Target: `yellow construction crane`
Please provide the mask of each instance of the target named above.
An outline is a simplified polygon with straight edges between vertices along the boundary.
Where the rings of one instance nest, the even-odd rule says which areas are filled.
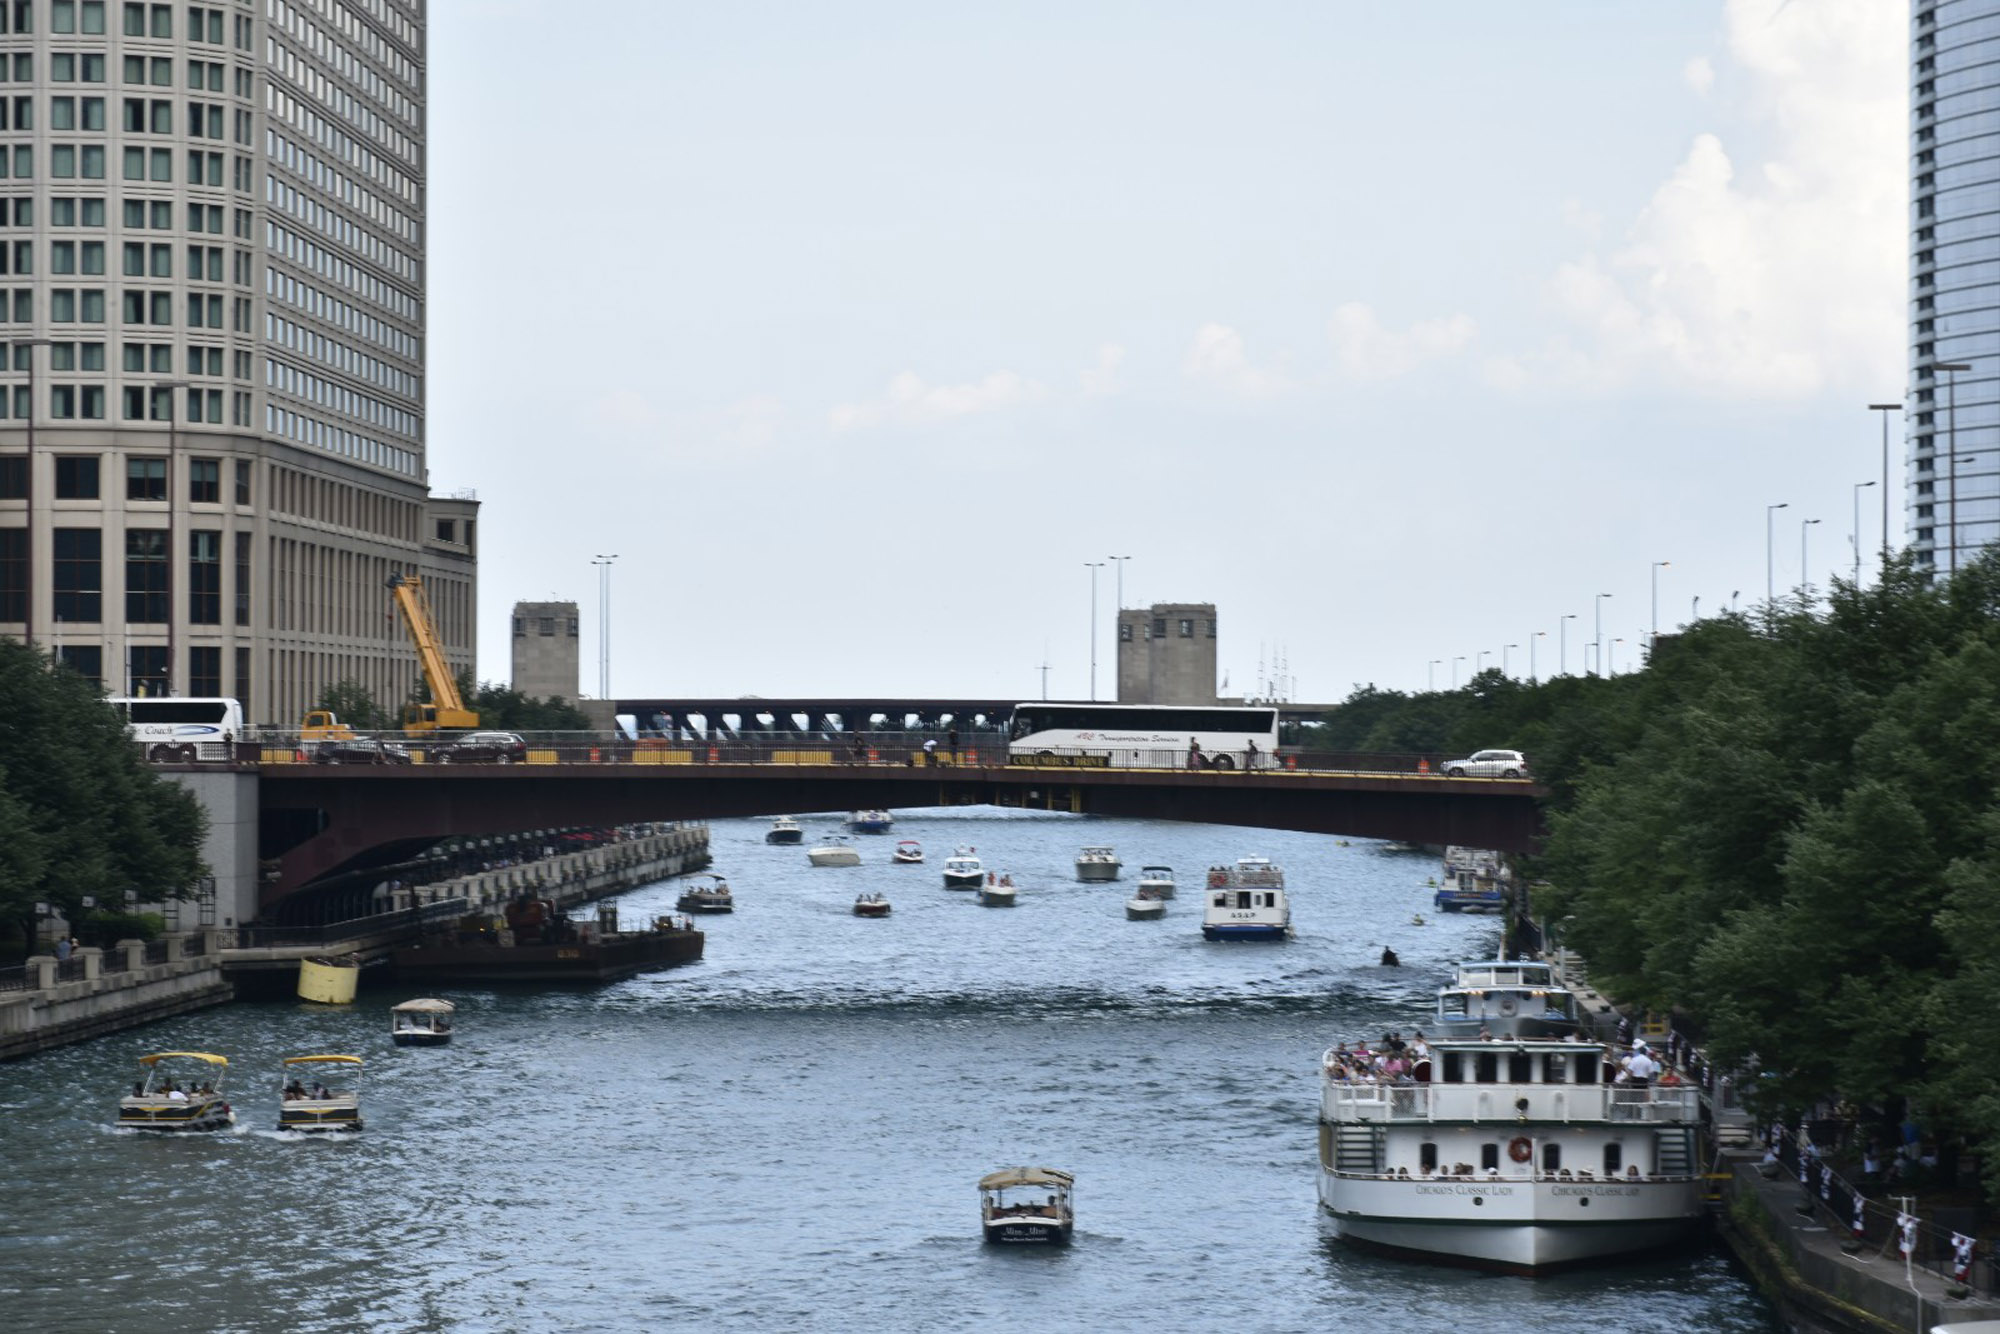
[[[403,711],[404,732],[417,734],[479,727],[479,715],[465,706],[447,660],[419,575],[391,572],[386,582],[404,619],[417,650],[423,674],[432,702],[406,705]]]

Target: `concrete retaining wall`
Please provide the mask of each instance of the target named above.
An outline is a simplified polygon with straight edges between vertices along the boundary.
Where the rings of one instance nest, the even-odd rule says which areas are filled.
[[[33,990],[0,993],[0,1060],[12,1060],[43,1050],[231,1000],[235,990],[223,976],[213,931],[198,934],[179,933],[168,938],[165,962],[148,963],[145,943],[123,940],[113,951],[123,954],[124,969],[103,972],[103,951],[91,947],[80,951],[84,977],[58,982],[58,960],[46,955],[29,959],[28,968],[42,985]]]

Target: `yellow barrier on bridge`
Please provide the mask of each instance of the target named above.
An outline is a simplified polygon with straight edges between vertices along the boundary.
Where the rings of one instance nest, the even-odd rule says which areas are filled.
[[[687,765],[693,763],[694,758],[692,750],[671,750],[646,748],[635,750],[632,755],[632,762],[640,764],[669,765]]]
[[[834,763],[833,751],[829,750],[776,750],[771,753],[770,762],[776,764],[805,765],[830,765]]]
[[[556,764],[560,762],[560,754],[556,749],[529,749],[526,753],[526,762],[530,764]]]
[[[271,764],[285,764],[302,762],[301,753],[293,748],[282,748],[266,747],[260,750],[260,763]]]

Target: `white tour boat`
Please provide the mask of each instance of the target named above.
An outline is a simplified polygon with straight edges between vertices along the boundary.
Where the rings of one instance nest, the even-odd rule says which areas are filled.
[[[1608,1083],[1614,1052],[1597,1044],[1541,1038],[1441,1039],[1430,1046],[1426,1062],[1416,1048],[1396,1056],[1393,1070],[1382,1053],[1338,1048],[1325,1053],[1321,1099],[1319,1197],[1343,1238],[1366,1247],[1523,1274],[1671,1245],[1688,1235],[1702,1219],[1698,1091],[1670,1074],[1645,1085]]]
[[[784,814],[773,818],[772,825],[765,835],[766,844],[794,846],[803,842],[803,830],[796,818]]]
[[[1086,846],[1079,851],[1075,861],[1076,878],[1083,882],[1108,882],[1117,880],[1123,864],[1112,847],[1104,846]]]
[[[1202,933],[1205,940],[1245,940],[1282,941],[1293,935],[1283,870],[1261,856],[1241,857],[1234,867],[1212,867],[1208,872]]]
[[[985,883],[986,871],[974,848],[970,846],[961,846],[944,862],[943,881],[946,889],[977,889]]]
[[[1133,898],[1125,903],[1126,916],[1130,920],[1161,920],[1166,913],[1166,900],[1157,890],[1142,884]]]
[[[1496,1037],[1563,1038],[1580,1031],[1578,1004],[1574,994],[1556,983],[1551,965],[1541,961],[1503,959],[1459,964],[1452,983],[1438,992],[1435,1028],[1444,1037],[1476,1040],[1485,1034]]]
[[[229,1059],[212,1053],[177,1051],[156,1053],[138,1058],[145,1075],[119,1103],[118,1126],[163,1131],[214,1131],[234,1124],[236,1116],[221,1091]]]
[[[452,1039],[454,1006],[451,1002],[434,998],[418,998],[398,1004],[391,1009],[391,1041],[398,1046],[432,1046],[445,1045]]]
[[[1170,900],[1175,897],[1176,885],[1171,868],[1163,866],[1144,866],[1141,871],[1137,886],[1140,892],[1151,890],[1162,900]]]
[[[983,906],[1002,907],[1016,906],[1016,890],[1010,875],[996,876],[989,871],[986,880],[977,888],[978,900]]]
[[[896,864],[922,864],[925,860],[921,844],[917,840],[905,839],[898,842],[892,854],[892,862]]]
[[[1072,1200],[1073,1178],[1070,1173],[1050,1168],[1014,1167],[991,1173],[979,1182],[983,1238],[988,1243],[1067,1245],[1071,1240],[1074,1222]]]
[[[828,835],[825,842],[808,850],[809,863],[815,867],[848,867],[861,865],[860,853],[842,835]]]
[[[278,1130],[315,1133],[360,1131],[362,1127],[359,1086],[364,1062],[359,1056],[324,1054],[284,1058]]]

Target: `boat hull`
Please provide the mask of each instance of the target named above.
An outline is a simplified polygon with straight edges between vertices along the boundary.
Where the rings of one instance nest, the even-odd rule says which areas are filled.
[[[1247,941],[1280,942],[1289,938],[1289,928],[1279,925],[1239,923],[1204,923],[1202,930],[1203,939],[1211,941]]]
[[[392,1044],[399,1046],[433,1047],[449,1044],[452,1034],[421,1031],[392,1031]]]
[[[1076,867],[1076,877],[1081,882],[1091,883],[1116,881],[1119,877],[1121,868],[1119,863],[1093,863],[1078,863]]]
[[[857,851],[847,848],[828,850],[814,850],[808,854],[810,864],[815,867],[851,867],[861,865],[861,860]]]
[[[1163,900],[1170,900],[1175,898],[1175,885],[1171,882],[1149,881],[1141,880],[1137,887],[1142,891],[1151,891]]]
[[[1019,1245],[1067,1245],[1071,1243],[1072,1225],[1051,1219],[1010,1218],[990,1221],[984,1224],[984,1240],[990,1244]]]
[[[852,910],[855,916],[870,918],[883,918],[889,916],[891,912],[891,906],[885,903],[875,904],[856,904]]]
[[[893,825],[893,819],[881,818],[883,819],[862,819],[846,821],[846,827],[851,833],[876,835],[887,834]]]
[[[235,1113],[221,1097],[197,1102],[178,1103],[154,1098],[128,1098],[121,1101],[117,1123],[119,1127],[170,1132],[210,1132],[225,1129],[235,1123]]]
[[[364,1127],[357,1104],[300,1099],[282,1103],[277,1130],[307,1133],[355,1133]]]
[[[677,900],[677,911],[688,913],[708,914],[733,913],[733,902],[715,901],[689,896],[683,896]]]
[[[1485,1180],[1440,1178],[1417,1181],[1346,1177],[1321,1170],[1320,1200],[1343,1239],[1368,1248],[1453,1264],[1514,1273],[1531,1274],[1673,1246],[1692,1236],[1704,1218],[1696,1181],[1598,1182]]]
[[[554,945],[441,944],[395,949],[390,957],[399,979],[457,982],[559,982],[596,983],[616,980],[644,972],[701,960],[705,938],[702,932],[689,930],[625,935],[595,942]]]
[[[1012,887],[982,887],[977,895],[982,906],[995,907],[1016,907],[1016,894]]]
[[[1126,905],[1126,915],[1129,920],[1159,920],[1165,916],[1165,903],[1155,901],[1143,903],[1136,901],[1129,901]]]
[[[957,890],[971,890],[980,888],[984,882],[984,872],[960,873],[945,872],[943,879],[945,888]]]
[[[800,845],[803,840],[803,830],[775,830],[767,832],[765,838],[766,844],[779,845]]]

